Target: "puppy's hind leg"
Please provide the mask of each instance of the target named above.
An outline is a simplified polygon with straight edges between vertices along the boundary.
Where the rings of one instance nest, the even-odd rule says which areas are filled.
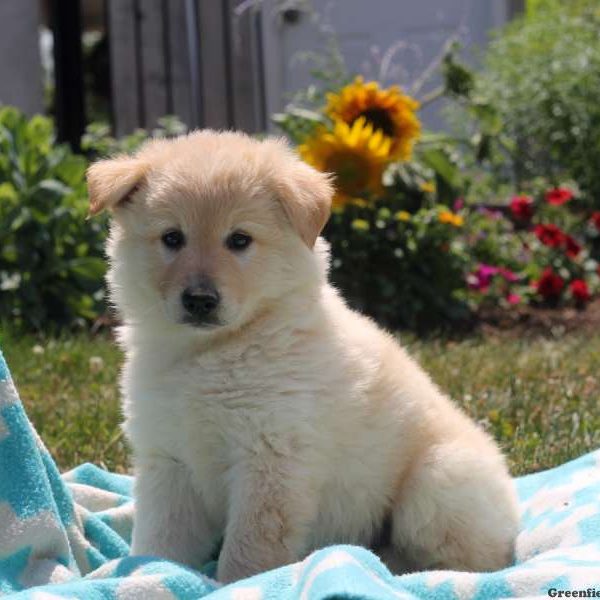
[[[409,560],[412,570],[444,568],[466,571],[492,571],[508,566],[513,560],[514,545],[518,529],[518,510],[514,487],[500,454],[482,434],[482,444],[470,446],[457,441],[447,442],[429,448],[409,472],[400,490],[393,513],[392,542],[398,552]]]

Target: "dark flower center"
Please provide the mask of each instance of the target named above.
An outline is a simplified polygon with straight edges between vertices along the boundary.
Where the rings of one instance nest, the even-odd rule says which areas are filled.
[[[340,190],[352,196],[361,194],[368,182],[369,164],[361,157],[351,152],[342,152],[334,153],[326,162],[326,171],[334,173],[337,186]]]
[[[393,121],[388,111],[387,110],[376,108],[366,110],[360,114],[359,114],[357,118],[361,117],[365,117],[366,121],[373,126],[374,129],[382,131],[387,137],[394,137],[395,133],[395,129]]]

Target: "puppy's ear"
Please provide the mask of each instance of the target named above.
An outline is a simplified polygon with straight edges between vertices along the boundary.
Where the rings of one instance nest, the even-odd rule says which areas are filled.
[[[288,171],[278,175],[277,193],[287,217],[298,234],[307,246],[312,249],[318,237],[328,220],[330,215],[333,188],[330,176],[315,170],[306,163],[294,158],[294,164]]]
[[[112,159],[102,160],[91,165],[86,173],[90,203],[89,212],[90,216],[96,215],[106,209],[112,209],[129,199],[139,186],[147,171],[147,164],[136,157],[123,156]]]

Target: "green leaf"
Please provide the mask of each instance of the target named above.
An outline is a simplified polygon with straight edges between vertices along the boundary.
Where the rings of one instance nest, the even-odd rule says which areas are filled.
[[[41,190],[45,192],[48,192],[60,198],[67,196],[72,193],[72,189],[68,186],[64,184],[60,181],[56,179],[47,179],[40,182],[36,187],[37,190]]]
[[[445,152],[437,148],[423,150],[421,157],[423,162],[428,166],[449,185],[453,188],[459,184],[459,172],[457,166],[453,164]]]
[[[68,264],[68,269],[79,276],[86,279],[102,281],[106,270],[106,264],[104,260],[100,258],[92,257],[83,257],[72,259]]]

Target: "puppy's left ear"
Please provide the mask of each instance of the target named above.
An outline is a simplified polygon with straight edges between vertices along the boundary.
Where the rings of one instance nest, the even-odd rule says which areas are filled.
[[[121,156],[112,159],[102,160],[93,164],[89,167],[86,175],[87,179],[90,202],[89,212],[90,216],[96,215],[106,209],[112,209],[128,200],[137,188],[147,172],[147,166],[145,162],[136,157],[126,156]]]
[[[284,176],[280,176],[277,187],[277,194],[289,221],[306,245],[312,250],[320,233],[329,219],[333,194],[333,188],[330,175],[318,171],[298,159],[294,158],[294,165]]]

